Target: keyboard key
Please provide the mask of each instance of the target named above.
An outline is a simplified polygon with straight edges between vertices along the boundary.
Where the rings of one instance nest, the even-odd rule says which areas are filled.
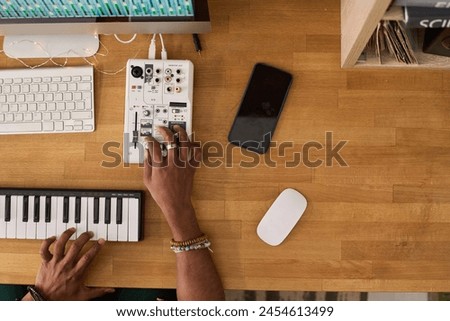
[[[6,196],[6,201],[7,203],[5,209],[7,217],[6,224],[6,238],[16,239],[17,213],[17,196],[10,195],[12,196]]]
[[[0,239],[5,238],[6,238],[6,226],[5,221],[6,223],[5,216],[5,202],[6,196],[4,195],[0,195]]]
[[[17,196],[17,210],[16,231],[16,238],[19,239],[26,239],[26,234],[27,222],[23,222],[24,204],[24,196],[20,195],[21,196]]]
[[[9,133],[19,133],[24,132],[22,133],[31,132],[41,132],[42,130],[42,124],[40,123],[12,123],[14,124],[6,123],[1,123],[0,126],[0,132]],[[12,119],[12,114],[11,117]]]
[[[37,223],[36,238],[39,239],[45,239],[47,234],[47,226],[45,222],[46,204],[46,196],[39,196],[39,213],[40,215],[39,220]],[[36,196],[35,200],[38,198]]]
[[[39,196],[35,196],[34,201],[33,221],[36,223],[38,223],[40,220],[40,198]]]
[[[82,197],[80,201],[80,214],[79,221],[76,226],[77,228],[77,237],[78,237],[84,232],[89,230],[88,227],[88,198],[86,197]]]
[[[73,120],[77,120],[90,119],[92,115],[92,113],[91,112],[87,112],[75,111],[76,112],[71,112],[71,117]]]
[[[36,239],[37,225],[38,224],[34,222],[34,202],[35,196],[29,196],[28,205],[28,219],[26,233],[26,238],[29,239]]]

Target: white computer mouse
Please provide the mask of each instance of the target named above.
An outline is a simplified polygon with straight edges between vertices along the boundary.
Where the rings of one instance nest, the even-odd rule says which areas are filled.
[[[304,196],[294,189],[288,188],[281,193],[274,202],[261,220],[257,228],[257,235],[266,243],[273,246],[276,246],[282,243],[297,223],[304,213],[307,206],[307,201]]]

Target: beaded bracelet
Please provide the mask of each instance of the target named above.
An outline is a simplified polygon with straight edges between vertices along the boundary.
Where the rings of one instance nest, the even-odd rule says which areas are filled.
[[[211,251],[210,247],[211,243],[210,241],[206,239],[202,242],[201,242],[194,244],[182,246],[178,246],[174,245],[171,246],[171,250],[175,252],[175,253],[188,252],[186,251],[198,250],[207,248]]]
[[[203,242],[207,240],[208,238],[206,234],[202,234],[202,235],[196,238],[184,241],[175,241],[173,238],[171,241],[171,246],[175,246],[179,247],[182,246],[186,246],[195,244]]]
[[[40,294],[34,286],[27,286],[27,289],[32,297],[34,301],[46,301],[44,297]]]

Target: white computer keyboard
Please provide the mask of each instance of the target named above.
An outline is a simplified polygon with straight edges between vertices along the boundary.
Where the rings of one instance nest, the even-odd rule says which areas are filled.
[[[22,134],[91,132],[95,130],[94,113],[94,91],[93,66],[77,66],[75,67],[57,67],[33,69],[12,69],[0,70],[0,134]]]

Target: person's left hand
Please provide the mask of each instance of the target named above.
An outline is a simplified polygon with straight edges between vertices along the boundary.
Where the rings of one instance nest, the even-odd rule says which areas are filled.
[[[71,245],[66,252],[66,244],[75,231],[75,227],[67,230],[57,239],[54,236],[43,241],[40,253],[43,260],[36,278],[35,287],[40,294],[47,300],[89,300],[104,295],[104,294],[114,292],[114,288],[91,288],[84,285],[86,270],[105,242],[104,240],[100,240],[94,243],[92,247],[84,254],[80,256],[81,251],[92,236],[91,232],[82,233]],[[48,248],[54,243],[53,255]]]

